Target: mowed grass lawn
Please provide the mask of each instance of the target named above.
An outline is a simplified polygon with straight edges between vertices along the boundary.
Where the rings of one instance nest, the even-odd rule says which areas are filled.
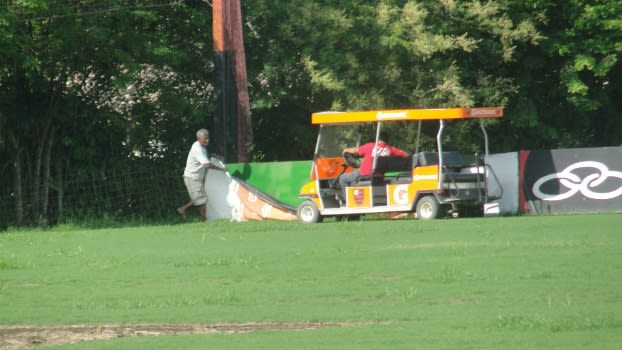
[[[336,325],[312,330],[258,330],[246,333],[120,338],[53,347],[57,349],[468,349],[622,349],[622,214],[597,215],[531,216],[426,221],[406,220],[393,221],[365,219],[359,222],[328,222],[308,226],[297,222],[216,222],[90,230],[64,226],[49,230],[10,231],[0,234],[0,325],[134,324],[182,324],[323,322]]]

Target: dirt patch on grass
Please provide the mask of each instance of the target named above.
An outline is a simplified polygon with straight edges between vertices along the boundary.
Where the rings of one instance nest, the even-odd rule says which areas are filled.
[[[295,323],[254,323],[199,325],[148,324],[134,325],[76,325],[54,326],[12,326],[0,325],[0,350],[7,350],[26,349],[46,345],[55,345],[76,343],[86,341],[139,336],[161,336],[199,334],[230,334],[248,332],[258,330],[296,330],[315,329],[331,327],[360,327],[364,323],[335,323],[313,322],[297,322]]]

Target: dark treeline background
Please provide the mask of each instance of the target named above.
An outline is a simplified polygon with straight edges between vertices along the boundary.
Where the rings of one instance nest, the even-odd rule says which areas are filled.
[[[491,151],[622,145],[621,107],[622,103],[622,0],[489,0],[483,1],[413,0],[242,0],[244,35],[254,136],[250,152],[254,162],[310,159],[317,132],[308,119],[312,112],[327,110],[499,106],[507,108],[504,119],[490,123]],[[196,129],[213,126],[214,100],[211,2],[206,0],[2,0],[0,4],[0,225],[48,224],[76,217],[100,216],[154,218],[165,216],[186,199],[180,175]],[[448,134],[448,142],[477,149],[471,138],[472,127],[466,126]],[[403,147],[412,146],[413,130],[402,129],[397,141]]]

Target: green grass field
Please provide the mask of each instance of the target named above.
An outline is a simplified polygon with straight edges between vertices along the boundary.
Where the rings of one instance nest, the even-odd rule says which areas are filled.
[[[54,349],[468,349],[620,349],[622,339],[622,214],[608,214],[466,219],[339,222],[306,225],[295,222],[217,222],[105,229],[84,229],[67,226],[46,230],[11,231],[0,234],[0,325],[49,325],[232,324],[290,324],[320,322],[325,326],[309,330],[270,328],[244,333],[146,337],[126,337],[50,347]]]

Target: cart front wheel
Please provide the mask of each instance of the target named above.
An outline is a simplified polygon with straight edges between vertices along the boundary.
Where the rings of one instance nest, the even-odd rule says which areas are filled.
[[[322,216],[321,216],[317,207],[312,201],[308,200],[302,203],[298,206],[297,213],[298,220],[304,223],[317,223],[322,221]]]

